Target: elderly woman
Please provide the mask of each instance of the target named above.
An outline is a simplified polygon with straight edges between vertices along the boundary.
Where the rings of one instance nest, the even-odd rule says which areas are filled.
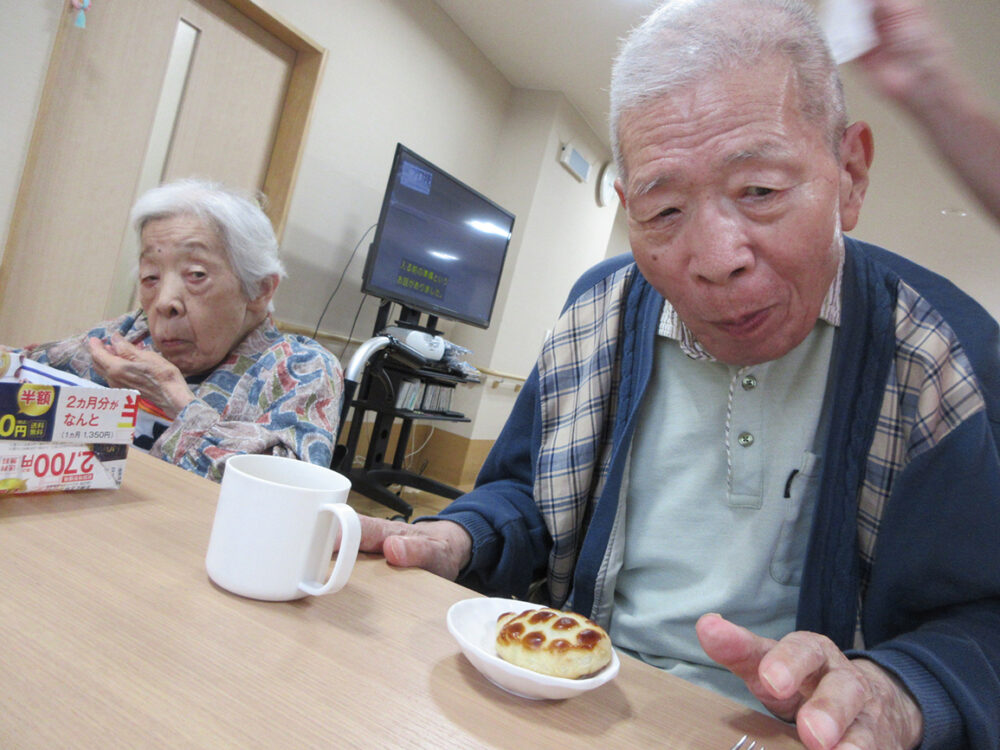
[[[66,341],[24,348],[24,356],[113,387],[134,388],[140,392],[150,435],[136,437],[136,444],[172,463],[218,482],[227,458],[237,453],[268,453],[295,457],[322,465],[330,465],[342,395],[343,374],[335,357],[310,338],[279,333],[271,318],[271,301],[284,270],[278,256],[278,245],[270,222],[257,203],[214,184],[190,179],[162,185],[144,194],[132,210],[132,222],[142,238],[138,269],[140,309]]]

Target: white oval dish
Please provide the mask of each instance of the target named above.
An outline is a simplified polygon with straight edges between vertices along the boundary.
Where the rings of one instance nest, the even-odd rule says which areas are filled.
[[[544,675],[504,661],[497,656],[495,647],[496,621],[501,614],[541,608],[542,605],[509,599],[480,597],[460,601],[450,607],[447,614],[447,626],[468,660],[488,679],[499,687],[517,696],[535,700],[568,698],[593,689],[614,679],[620,668],[619,655],[612,649],[612,662],[592,677],[581,679],[570,679]]]

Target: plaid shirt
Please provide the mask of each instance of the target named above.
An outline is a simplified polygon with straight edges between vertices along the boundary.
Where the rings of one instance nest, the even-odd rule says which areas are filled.
[[[895,317],[896,350],[887,380],[874,436],[867,457],[863,483],[859,493],[858,526],[859,552],[862,566],[860,595],[863,599],[874,558],[874,551],[884,508],[892,489],[893,480],[908,462],[939,444],[952,430],[977,412],[985,409],[985,401],[972,368],[954,333],[936,310],[904,281],[898,283]]]
[[[610,459],[619,380],[621,328],[628,291],[638,272],[633,263],[604,279],[574,301],[558,321],[538,360],[539,394],[542,422],[541,444],[535,473],[534,496],[552,539],[548,576],[549,595],[556,605],[564,604],[569,594],[574,569],[591,503],[602,493]],[[954,334],[938,313],[910,287],[900,280],[897,291],[895,355],[886,381],[875,435],[867,455],[857,517],[862,598],[869,578],[882,514],[892,489],[893,478],[916,456],[938,444],[951,429],[986,406],[971,367]],[[839,319],[839,309],[829,296],[823,311]],[[830,292],[839,301],[840,271]],[[687,342],[695,355],[698,342]]]

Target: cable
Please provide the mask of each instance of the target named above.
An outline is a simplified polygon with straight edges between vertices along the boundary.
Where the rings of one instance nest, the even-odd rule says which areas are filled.
[[[364,303],[370,296],[366,294],[363,294],[361,301],[357,309],[347,338],[337,358],[342,361],[348,346],[352,340],[354,330]]]
[[[423,450],[429,443],[436,429],[435,427],[431,427],[423,443],[417,448],[405,454],[403,459],[407,466],[410,459],[415,455]],[[358,466],[363,465],[366,459],[364,456],[355,455],[353,465]],[[409,448],[415,441],[415,435],[411,432],[409,439]]]
[[[333,291],[329,297],[317,322],[312,338],[316,338],[322,321],[333,299],[340,287],[346,275],[346,273],[358,250],[365,238],[377,225],[377,223],[370,226],[362,235],[355,246],[347,262]]]
[[[436,427],[431,427],[426,438],[420,447],[408,453],[404,456],[404,460],[408,461],[412,457],[424,449],[428,444],[435,431]],[[413,440],[413,435],[411,434],[410,446],[412,446]]]

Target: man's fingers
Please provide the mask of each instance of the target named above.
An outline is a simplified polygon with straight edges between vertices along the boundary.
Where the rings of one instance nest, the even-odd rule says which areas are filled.
[[[788,719],[793,717],[820,677],[815,673],[816,648],[810,646],[807,638],[799,640],[797,633],[787,636],[779,642],[755,634],[749,630],[729,622],[716,613],[702,616],[695,627],[703,649],[709,657],[744,680],[750,692],[777,716]],[[810,652],[808,658],[801,657],[800,651]]]
[[[808,697],[824,675],[835,668],[848,666],[849,662],[840,650],[826,637],[806,632],[794,632],[784,637],[762,658],[759,670],[761,679],[778,699],[787,699],[799,691]]]
[[[383,519],[360,516],[362,531],[360,551],[382,553],[391,565],[402,567],[419,567],[454,581],[461,570],[467,563],[471,554],[471,538],[464,528],[454,522],[442,520],[411,524]]]
[[[442,541],[423,532],[427,530],[403,522],[360,516],[362,531],[360,546],[361,551],[383,554],[389,564],[399,567],[420,567],[439,575],[445,575],[446,562],[444,558],[446,549]]]
[[[829,750],[829,748],[837,747],[839,742],[846,741],[850,735],[845,734],[845,725],[839,722],[827,713],[814,710],[808,712],[804,706],[795,717],[798,734],[804,745],[811,750]],[[850,730],[855,740],[859,739],[861,728]],[[859,747],[869,747],[869,745],[855,743]],[[847,727],[852,727],[855,722],[848,722]]]
[[[917,704],[898,681],[877,665],[865,659],[850,660],[828,637],[816,633],[796,632],[787,635],[777,642],[757,635],[714,614],[708,614],[699,619],[695,631],[707,655],[742,678],[752,693],[777,716],[795,721],[803,744],[810,750],[880,750],[885,747],[916,747],[923,733],[923,721]]]
[[[393,534],[405,534],[408,525],[402,522],[386,520],[363,515],[359,515],[361,530],[361,539],[359,549],[364,552],[382,553],[385,539]]]
[[[452,522],[432,522],[455,528],[450,531],[442,527],[427,530],[431,533],[419,532],[389,536],[383,546],[383,554],[389,564],[401,567],[418,567],[450,580],[456,579],[468,556],[467,545],[462,544],[463,538],[468,539],[466,531]],[[452,533],[457,528],[461,536],[457,540]],[[418,524],[415,528],[431,524]]]
[[[420,567],[434,572],[441,552],[440,544],[434,540],[419,536],[395,535],[386,538],[383,547],[383,553],[388,563],[398,567]]]
[[[755,679],[760,661],[774,644],[773,640],[762,638],[743,627],[733,624],[717,614],[706,614],[701,617],[696,625],[696,634],[705,653],[715,661],[746,681],[750,679]]]
[[[796,718],[800,737],[809,750],[825,750],[835,747],[839,750],[880,750],[885,747],[916,747],[923,734],[923,717],[917,704],[898,680],[877,665],[865,659],[848,660],[845,656],[843,661],[832,659],[832,668],[821,680],[810,698],[801,708]]]
[[[859,739],[868,731],[864,722],[857,722],[871,694],[865,678],[845,660],[845,664],[836,667],[824,674],[808,701],[803,705],[796,717],[800,737],[810,750],[825,750],[850,737],[847,731],[853,727],[854,739]],[[865,743],[858,747],[869,747]]]

